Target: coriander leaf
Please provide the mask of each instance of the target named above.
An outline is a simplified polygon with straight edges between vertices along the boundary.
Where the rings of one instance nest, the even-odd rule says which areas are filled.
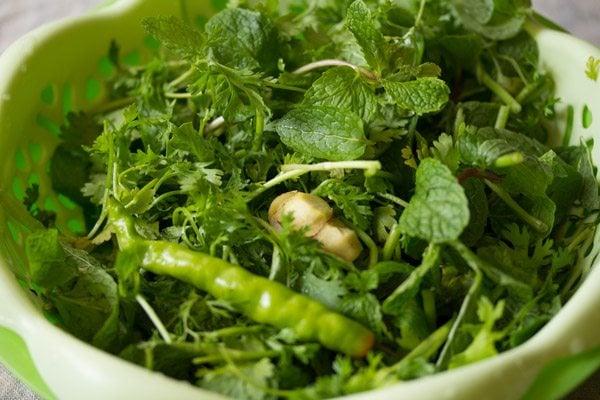
[[[398,106],[416,113],[417,114],[424,114],[439,111],[448,102],[450,90],[444,81],[437,78],[429,77],[425,77],[410,81],[400,82],[386,80],[383,84],[384,88]]]
[[[384,324],[382,319],[381,306],[378,299],[373,294],[369,293],[356,294],[352,293],[342,297],[340,308],[340,312],[349,317],[363,324],[379,334],[383,332]]]
[[[205,27],[212,50],[218,61],[228,66],[242,70],[256,70],[262,67],[267,73],[276,70],[279,46],[275,30],[270,20],[258,12],[240,8],[231,8],[222,11],[215,15],[207,22]]]
[[[358,115],[340,110],[334,107],[322,106],[302,106],[289,112],[282,118],[276,122],[275,128],[282,142],[294,150],[307,156],[337,161],[353,160],[362,156],[366,148],[367,141],[364,134],[362,120]]]
[[[436,243],[441,243],[457,239],[468,224],[470,215],[468,201],[463,189],[449,169],[437,159],[427,158],[421,162],[416,173],[416,186],[415,193],[400,218],[399,224],[400,228],[405,234]]]
[[[331,179],[323,182],[312,194],[322,197],[326,197],[333,201],[340,209],[345,217],[362,230],[367,229],[371,222],[372,212],[369,202],[373,200],[373,196],[357,186],[354,186],[342,180]]]
[[[356,113],[366,122],[372,121],[377,111],[377,100],[374,87],[370,86],[361,73],[349,67],[337,67],[329,69],[325,72],[316,80],[305,94],[302,104],[308,106],[312,105],[317,106],[330,106]]]
[[[383,71],[386,60],[385,51],[387,47],[387,43],[381,31],[376,25],[375,20],[366,4],[361,0],[355,0],[349,7],[347,11],[346,22],[347,28],[351,31],[361,48],[366,60],[372,68],[379,73]]]
[[[343,287],[342,282],[338,279],[325,280],[318,277],[313,272],[307,272],[303,275],[301,292],[318,301],[333,310],[339,310],[341,299],[347,294],[347,290]]]
[[[496,355],[498,351],[496,348],[496,342],[503,338],[505,332],[494,330],[494,325],[502,316],[504,312],[504,301],[499,301],[495,307],[487,297],[483,296],[478,301],[477,313],[481,324],[465,324],[460,328],[466,331],[472,336],[473,340],[463,352],[455,355],[451,359],[448,368],[450,369],[471,363]]]
[[[143,28],[151,35],[168,49],[185,58],[192,58],[204,55],[204,48],[205,38],[201,32],[185,22],[180,18],[173,16],[162,16],[158,17],[151,17],[145,18],[142,22]]]
[[[257,362],[240,365],[231,365],[226,368],[218,369],[204,373],[198,385],[204,388],[234,398],[252,400],[265,400],[271,398],[259,388],[268,388],[269,381],[275,376],[275,367],[268,358],[263,358]],[[239,374],[243,375],[245,379],[240,379]]]
[[[585,73],[591,80],[596,81],[598,80],[600,68],[600,59],[593,56],[590,56],[587,61]]]

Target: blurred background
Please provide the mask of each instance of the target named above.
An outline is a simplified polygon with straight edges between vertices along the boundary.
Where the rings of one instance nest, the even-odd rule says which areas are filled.
[[[107,0],[0,0],[0,53],[20,36],[46,22],[60,18],[85,13]],[[539,13],[554,21],[576,36],[584,39],[600,47],[600,0],[579,0],[575,1],[555,0],[532,0],[533,6]],[[0,400],[35,400],[39,399],[17,380],[0,364]],[[590,379],[579,389],[565,400],[600,400],[600,372]]]

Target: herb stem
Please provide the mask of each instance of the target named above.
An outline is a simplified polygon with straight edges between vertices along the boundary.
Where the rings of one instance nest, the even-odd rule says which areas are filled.
[[[395,223],[392,227],[388,236],[384,244],[382,258],[385,262],[392,259],[397,248],[398,241],[399,241],[402,233],[398,223]]]
[[[532,227],[538,232],[543,234],[547,232],[549,228],[547,224],[531,215],[518,204],[506,190],[487,179],[483,180],[489,188],[499,197],[525,222]]]
[[[252,145],[252,151],[259,151],[262,146],[263,141],[264,125],[264,115],[258,108],[255,112],[255,131],[253,140]]]
[[[196,69],[195,67],[191,67],[177,78],[166,85],[170,88],[174,88],[178,86],[182,83],[186,81],[188,79],[195,73]]]
[[[239,336],[251,333],[255,333],[263,331],[265,329],[265,325],[251,325],[249,326],[233,326],[219,329],[201,334],[206,337],[214,339],[235,336]]]
[[[468,312],[472,307],[481,287],[483,275],[479,266],[479,258],[466,246],[461,242],[456,240],[447,243],[456,250],[474,272],[474,278],[470,288],[462,303],[461,307],[457,316],[452,325],[448,334],[448,339],[445,344],[436,363],[437,368],[445,368],[448,364],[452,355],[452,348],[455,337]]]
[[[378,248],[376,244],[373,240],[367,233],[360,229],[355,229],[357,234],[360,239],[366,246],[369,252],[369,257],[368,268],[373,268],[377,264],[379,256],[379,252]]]
[[[190,93],[184,93],[170,92],[166,92],[165,95],[165,97],[175,99],[190,99],[194,97],[194,95]]]
[[[196,365],[228,362],[223,355],[223,352],[226,352],[229,360],[238,362],[258,360],[264,358],[271,358],[279,355],[280,353],[274,350],[266,351],[243,351],[231,349],[221,349],[221,354],[211,354],[204,356],[194,358],[192,362]]]
[[[161,337],[167,345],[172,343],[170,335],[166,328],[150,304],[146,301],[144,297],[139,294],[137,294],[135,298],[138,303],[142,308],[158,331]]]
[[[312,164],[284,164],[280,166],[281,171],[278,175],[263,184],[257,191],[258,194],[283,182],[290,179],[294,179],[309,172],[322,171],[328,171],[344,169],[360,169],[365,170],[365,174],[372,174],[381,169],[381,164],[379,161],[359,160],[354,161],[331,161]]]
[[[506,105],[502,105],[499,109],[497,117],[495,123],[494,127],[497,129],[504,129],[506,126],[510,113],[510,107]]]
[[[396,196],[389,193],[384,193],[378,192],[377,195],[398,205],[404,208],[408,207],[409,203],[406,201]]]
[[[297,69],[292,72],[294,74],[304,74],[313,70],[321,68],[329,67],[344,66],[349,67],[360,73],[367,78],[373,80],[378,80],[379,78],[372,72],[364,68],[343,60],[335,59],[324,59],[322,60],[316,61],[305,65]]]
[[[223,125],[224,125],[225,121],[224,117],[223,116],[219,116],[204,126],[204,133],[209,133],[216,130]]]
[[[509,107],[511,112],[517,114],[521,112],[522,107],[508,91],[497,82],[488,74],[484,71],[482,66],[478,64],[477,69],[477,76],[479,81],[489,89],[503,101]]]

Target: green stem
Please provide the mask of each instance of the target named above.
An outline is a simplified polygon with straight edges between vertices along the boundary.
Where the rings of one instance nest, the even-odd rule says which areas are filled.
[[[504,190],[501,186],[497,185],[486,178],[484,181],[489,188],[499,197],[525,222],[532,227],[538,232],[542,234],[546,234],[549,228],[547,224],[531,215],[525,210],[512,198],[508,192]]]
[[[377,264],[379,255],[379,251],[377,245],[367,233],[360,229],[356,229],[357,234],[362,242],[366,245],[369,252],[369,260],[368,267],[373,268]]]
[[[459,241],[453,241],[448,244],[454,248],[467,263],[474,272],[474,279],[468,292],[463,301],[457,317],[454,321],[448,335],[448,339],[445,344],[436,363],[437,368],[445,368],[448,364],[452,356],[452,348],[455,336],[459,328],[465,320],[467,313],[471,310],[480,290],[483,278],[483,275],[479,266],[479,259],[469,248]]]
[[[257,109],[255,113],[255,132],[252,145],[252,151],[259,151],[262,147],[264,128],[264,115],[261,111]]]
[[[169,83],[167,87],[173,88],[177,87],[188,79],[195,73],[196,69],[195,67],[191,67],[177,78]]]
[[[385,262],[392,259],[398,243],[402,234],[401,230],[398,223],[395,223],[392,227],[388,236],[384,244],[382,257]]]
[[[377,193],[377,195],[398,205],[404,208],[408,207],[409,203],[406,201],[394,195],[387,193]]]
[[[484,71],[482,66],[478,64],[477,69],[477,74],[478,80],[495,94],[509,107],[511,112],[517,114],[521,112],[522,107],[508,91],[494,80],[491,76]]]
[[[378,80],[379,78],[372,72],[361,67],[355,65],[346,61],[337,59],[324,59],[307,64],[297,69],[292,72],[294,74],[304,74],[313,70],[321,68],[329,67],[344,66],[349,67],[360,73],[367,78],[373,80]]]
[[[263,358],[271,358],[280,355],[280,352],[272,350],[270,351],[241,351],[233,349],[224,349],[218,354],[210,354],[205,356],[193,358],[192,362],[196,365],[219,363],[224,363],[228,361],[223,355],[225,351],[230,361],[237,362],[241,362],[259,360]]]
[[[322,171],[330,171],[342,169],[361,169],[365,170],[365,174],[372,174],[381,169],[381,163],[377,161],[358,160],[358,161],[325,162],[313,164],[285,164],[281,165],[281,172],[275,177],[261,185],[261,186],[254,194],[259,194],[268,189],[276,186],[284,181],[297,178],[309,172]]]
[[[497,129],[504,129],[506,126],[510,113],[510,107],[506,105],[505,105],[500,106],[500,107],[494,127]]]
[[[170,344],[172,343],[170,335],[166,328],[154,310],[150,305],[145,299],[144,297],[138,294],[135,298],[138,303],[142,308],[158,331],[160,335],[166,344]]]

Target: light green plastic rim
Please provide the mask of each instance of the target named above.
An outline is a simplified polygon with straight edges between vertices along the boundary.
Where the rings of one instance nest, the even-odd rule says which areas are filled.
[[[0,348],[3,349],[0,353],[0,362],[8,366],[13,374],[18,378],[23,381],[42,398],[48,400],[55,400],[56,398],[39,373],[31,357],[26,344],[18,334],[9,329],[0,327]]]
[[[154,50],[140,28],[140,21],[144,16],[182,14],[194,20],[202,20],[223,5],[224,1],[112,0],[88,15],[48,25],[23,37],[0,57],[0,151],[4,156],[0,161],[0,359],[45,398],[67,400],[92,399],[215,399],[223,397],[142,369],[99,351],[61,331],[46,320],[36,306],[35,299],[18,285],[26,267],[22,247],[26,233],[37,226],[19,204],[28,183],[40,183],[42,203],[46,208],[55,208],[60,214],[59,225],[67,231],[79,231],[81,216],[68,200],[49,191],[46,172],[48,159],[57,141],[56,132],[67,111],[94,107],[103,102],[103,82],[112,73],[105,57],[111,39],[116,38],[122,48],[123,62],[137,63]],[[554,359],[600,345],[600,268],[595,268],[577,293],[554,319],[532,339],[520,347],[485,361],[423,379],[402,383],[372,392],[348,397],[354,399],[417,398],[422,399],[499,399],[520,397],[544,365]],[[571,143],[592,138],[600,129],[600,82],[591,80],[585,73],[588,57],[600,58],[600,51],[586,43],[565,34],[533,26],[529,27],[540,47],[542,66],[554,74],[557,84],[557,96],[573,107],[558,106],[563,123],[556,128],[561,133],[565,131],[565,121],[572,117]],[[600,165],[600,146],[596,146],[592,158]],[[586,270],[594,262],[590,257],[583,266]],[[600,241],[596,237],[594,255]]]

